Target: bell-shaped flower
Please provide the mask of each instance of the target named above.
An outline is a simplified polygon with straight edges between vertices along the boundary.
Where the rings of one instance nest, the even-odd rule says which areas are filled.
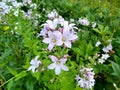
[[[58,59],[58,58],[52,55],[50,57],[53,63],[48,66],[48,69],[54,69],[55,67],[55,74],[58,75],[60,74],[61,70],[68,71],[69,71],[68,67],[64,65],[66,63],[67,59],[68,58],[62,58]]]

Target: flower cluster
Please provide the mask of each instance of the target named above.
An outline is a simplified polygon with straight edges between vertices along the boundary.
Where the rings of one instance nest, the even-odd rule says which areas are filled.
[[[34,3],[30,0],[23,0],[22,2],[18,2],[15,0],[5,0],[4,2],[0,2],[0,19],[3,15],[8,14],[11,12],[12,12],[15,17],[18,17],[20,12],[21,14],[22,12],[24,19],[27,19],[35,21],[34,22],[34,26],[37,26],[38,24],[37,18],[40,18],[40,15],[38,13],[34,13],[34,12],[37,8],[37,4]],[[21,7],[27,7],[27,11],[22,10]],[[9,4],[6,4],[7,3]]]
[[[10,11],[10,7],[4,2],[0,2],[0,19],[1,19],[3,15],[8,14]]]
[[[93,85],[94,87],[95,81],[94,76],[95,74],[92,68],[87,68],[83,67],[80,71],[81,75],[82,76],[76,75],[76,78],[75,78],[78,83],[79,86],[85,89],[92,89]]]
[[[52,50],[54,46],[60,46],[64,45],[66,47],[70,48],[72,47],[71,42],[75,42],[73,41],[77,40],[78,37],[76,31],[75,33],[75,29],[77,29],[77,26],[76,28],[74,23],[69,23],[68,21],[64,20],[64,19],[63,17],[58,15],[58,14],[54,9],[54,11],[48,14],[49,21],[48,19],[44,25],[43,23],[43,27],[39,35],[39,36],[43,36],[44,39],[43,40],[44,43],[49,44],[48,47],[48,49],[51,51]]]
[[[99,63],[103,64],[105,61],[106,60],[111,56],[108,54],[113,48],[111,44],[111,41],[108,41],[109,44],[108,45],[103,47],[102,50],[105,54],[102,54],[101,58],[98,59],[98,63]],[[102,43],[99,41],[94,45],[97,47]]]

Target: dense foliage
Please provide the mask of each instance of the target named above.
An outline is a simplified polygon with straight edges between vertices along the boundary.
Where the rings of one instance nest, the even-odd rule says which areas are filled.
[[[0,4],[0,90],[119,90],[120,88],[120,26],[120,1],[118,0],[32,0],[3,0]]]

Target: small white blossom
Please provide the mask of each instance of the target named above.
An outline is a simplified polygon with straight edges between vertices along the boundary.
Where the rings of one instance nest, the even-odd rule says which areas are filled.
[[[32,59],[30,63],[31,65],[28,69],[28,71],[32,70],[33,74],[34,73],[41,63],[41,62],[42,61],[38,60],[39,56],[37,56],[33,59]]]
[[[87,26],[88,26],[90,22],[89,22],[87,18],[81,19],[83,18],[79,18],[78,22],[82,25]]]
[[[96,27],[96,23],[94,22],[92,22],[92,27],[95,28]]]
[[[4,2],[0,2],[0,18],[2,14],[3,15],[4,15],[9,13],[10,9],[8,5]]]
[[[96,47],[100,47],[98,46],[102,43],[99,41],[97,41],[95,45]]]
[[[17,9],[14,13],[14,16],[18,17],[19,13],[19,11]]]
[[[48,14],[47,17],[52,19],[58,16],[58,12],[57,14],[56,10],[54,10]]]
[[[68,67],[64,65],[66,63],[67,59],[68,58],[62,58],[58,59],[58,58],[52,55],[50,57],[53,63],[48,66],[48,69],[54,69],[55,67],[55,74],[58,75],[60,74],[61,70],[68,71],[69,71]]]
[[[104,46],[102,50],[106,53],[107,53],[112,50],[113,46],[112,48],[111,42],[109,45],[105,46]]]
[[[107,60],[110,56],[108,55],[110,54],[102,54],[101,60],[102,59]]]
[[[98,63],[102,64],[106,61],[104,59],[100,58],[99,60],[98,58]]]
[[[74,22],[74,18],[73,20],[71,17],[70,22]]]

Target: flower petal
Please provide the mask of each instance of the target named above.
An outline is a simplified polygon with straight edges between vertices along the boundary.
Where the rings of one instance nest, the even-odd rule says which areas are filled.
[[[48,68],[49,69],[53,69],[57,66],[55,65],[57,64],[53,63],[49,65]]]
[[[61,70],[60,67],[61,66],[56,66],[55,70],[55,74],[58,75],[59,75]]]
[[[52,55],[48,56],[51,58],[52,62],[55,62],[59,59],[58,58]]]
[[[62,64],[66,64],[65,63],[67,60],[67,58],[61,58],[60,60]]]
[[[54,43],[50,43],[48,47],[49,50],[51,51],[53,49],[54,45]]]
[[[76,35],[72,34],[69,36],[69,40],[75,40],[79,37]]]
[[[65,46],[68,46],[66,47],[71,48],[71,42],[70,41],[66,41],[65,43],[64,41]]]
[[[65,71],[69,71],[68,67],[64,65],[61,65],[61,69]]]
[[[50,38],[54,38],[53,32],[52,31],[48,31],[48,35]]]
[[[43,39],[43,42],[46,43],[50,43],[50,38],[47,38]]]

